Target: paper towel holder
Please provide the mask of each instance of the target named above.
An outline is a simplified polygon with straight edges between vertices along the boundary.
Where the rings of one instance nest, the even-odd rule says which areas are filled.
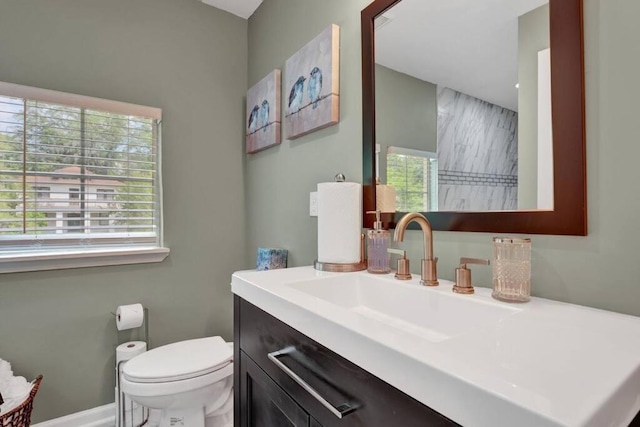
[[[360,238],[360,248],[361,252],[360,261],[356,263],[337,263],[321,262],[316,259],[314,262],[314,267],[316,270],[330,272],[353,272],[365,270],[367,269],[367,264],[365,254],[364,241],[365,243],[365,237],[364,233],[361,233]]]

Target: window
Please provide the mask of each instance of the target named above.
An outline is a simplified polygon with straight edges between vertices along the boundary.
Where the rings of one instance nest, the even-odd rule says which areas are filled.
[[[100,200],[106,201],[113,200],[114,189],[97,189],[97,198]]]
[[[51,191],[50,187],[43,187],[35,186],[34,185],[33,190],[37,199],[41,199],[50,198],[50,191]]]
[[[396,188],[396,209],[401,212],[416,212],[434,211],[438,209],[438,176],[437,153],[389,146],[387,150],[387,183]]]
[[[161,210],[159,144],[161,110],[157,109],[4,83],[0,83],[0,257],[7,253],[66,250],[75,248],[102,249],[148,247],[161,247]]]
[[[108,226],[112,223],[111,222],[107,213],[95,213],[91,215],[92,221],[96,223],[96,225],[101,226]]]
[[[72,200],[79,200],[80,196],[80,189],[78,188],[69,188],[69,199]]]
[[[84,220],[81,213],[68,213],[67,216],[67,225],[63,232],[74,233],[80,233],[84,232]]]

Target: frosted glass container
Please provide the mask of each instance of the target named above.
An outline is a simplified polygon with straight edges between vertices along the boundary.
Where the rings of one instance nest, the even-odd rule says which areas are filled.
[[[499,300],[509,302],[524,302],[529,301],[531,288],[531,239],[527,238],[511,238],[495,237],[493,240],[493,289],[492,296]]]
[[[388,251],[390,240],[390,231],[377,229],[368,231],[368,242],[367,253],[368,257],[367,261],[368,265],[367,271],[370,273],[379,274],[385,274],[390,272],[390,255]]]

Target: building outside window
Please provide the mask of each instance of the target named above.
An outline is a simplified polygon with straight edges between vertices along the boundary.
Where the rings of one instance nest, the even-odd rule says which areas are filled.
[[[27,199],[38,205],[39,212],[45,214],[47,221],[47,228],[58,234],[74,232],[75,233],[103,232],[116,232],[114,228],[101,226],[109,226],[115,224],[118,217],[118,210],[121,205],[114,200],[116,188],[123,187],[124,183],[116,179],[94,178],[95,174],[85,168],[84,175],[77,165],[54,170],[55,175],[50,177],[44,177],[38,174],[27,174],[26,183],[32,185],[35,198]],[[83,202],[85,207],[85,216],[79,211]],[[109,186],[114,188],[104,188]],[[66,218],[66,222],[61,220]],[[96,229],[96,225],[101,227]],[[22,208],[21,204],[18,208]]]

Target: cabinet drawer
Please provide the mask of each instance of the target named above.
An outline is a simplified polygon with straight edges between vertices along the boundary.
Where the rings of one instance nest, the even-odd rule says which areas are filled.
[[[458,425],[419,402],[251,304],[235,296],[235,318],[236,338],[241,349],[252,360],[306,411],[324,426],[401,426],[405,427],[452,426]],[[275,362],[268,354],[284,350]],[[344,413],[341,419],[336,415],[335,411]],[[338,408],[333,411],[327,407]],[[292,376],[299,377],[295,381]]]
[[[259,367],[245,354],[241,352],[241,387],[246,391],[242,396],[241,406],[246,408],[246,422],[242,422],[240,426],[263,427],[307,427],[311,424],[309,415],[289,396]]]

